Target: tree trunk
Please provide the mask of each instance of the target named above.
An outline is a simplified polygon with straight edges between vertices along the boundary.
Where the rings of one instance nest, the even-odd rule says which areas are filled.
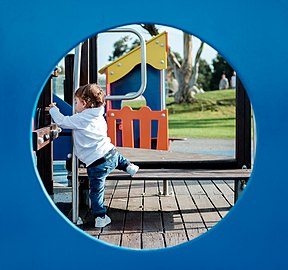
[[[192,103],[195,92],[192,90],[195,88],[195,84],[197,83],[199,67],[199,63],[202,51],[203,51],[204,43],[202,41],[195,58],[194,66],[193,67],[192,49],[193,51],[192,37],[191,35],[184,33],[184,60],[183,64],[179,70],[178,68],[177,76],[179,83],[179,90],[175,94],[174,99],[175,103]]]
[[[195,60],[192,73],[192,78],[189,84],[189,87],[192,88],[193,88],[193,87],[197,82],[198,77],[199,73],[199,65],[201,54],[203,50],[204,44],[204,42],[201,42],[200,46],[195,57]]]
[[[175,103],[190,103],[193,99],[190,93],[190,89],[189,84],[192,77],[192,61],[193,63],[192,54],[192,50],[193,46],[192,41],[192,36],[188,34],[184,33],[183,39],[184,38],[183,44],[184,50],[183,54],[184,56],[183,63],[180,69],[178,69],[179,87],[178,91],[175,94],[174,99]]]

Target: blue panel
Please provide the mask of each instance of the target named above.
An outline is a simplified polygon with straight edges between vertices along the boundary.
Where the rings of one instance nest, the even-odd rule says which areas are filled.
[[[156,69],[149,65],[147,65],[147,85],[145,91],[143,95],[145,97],[147,106],[148,106],[153,110],[161,110],[161,93],[160,88],[161,82],[160,71]],[[141,69],[139,64],[126,75],[122,77],[122,78],[115,82],[111,83],[111,95],[122,95],[126,94],[130,92],[135,92],[139,90],[141,83]],[[113,101],[112,104],[113,109],[117,109],[121,108],[121,101]]]
[[[182,11],[176,15],[166,1],[145,1],[135,5],[135,1],[128,0],[124,2],[84,0],[80,2],[64,0],[56,2],[33,0],[28,1],[16,0],[1,0],[0,5],[0,16],[1,20],[0,67],[1,104],[0,111],[1,122],[5,124],[5,129],[0,134],[0,147],[5,159],[1,164],[1,177],[0,202],[1,207],[0,244],[0,269],[70,269],[164,269],[288,269],[287,250],[288,231],[286,225],[288,221],[287,202],[288,183],[287,178],[288,127],[287,120],[288,111],[287,76],[286,68],[288,61],[287,46],[288,4],[287,0],[248,1],[212,0],[177,1],[177,8]],[[155,22],[174,26],[198,36],[218,50],[236,70],[248,92],[254,111],[257,124],[257,153],[252,176],[245,191],[235,206],[222,221],[202,236],[194,240],[173,248],[144,251],[129,250],[115,247],[88,236],[75,226],[69,223],[53,204],[38,178],[32,158],[31,120],[34,113],[35,103],[42,87],[59,60],[81,41],[98,32],[118,26],[137,22]],[[230,18],[230,24],[226,22]]]
[[[71,130],[65,129],[63,129],[58,138],[54,141],[53,146],[53,160],[65,160],[67,159],[67,155],[72,153],[72,134]],[[57,96],[53,94],[53,101],[57,103],[57,105],[61,112],[65,115],[72,115],[72,109],[71,105],[70,105]]]
[[[160,71],[156,69],[149,65],[147,65],[147,85],[145,91],[143,95],[146,101],[146,105],[150,107],[153,110],[161,110],[161,79],[161,75]],[[111,83],[111,95],[122,95],[126,94],[130,92],[135,92],[139,90],[141,82],[141,69],[140,64],[131,70],[128,74],[124,76],[116,82]],[[134,147],[140,147],[139,122],[134,122]],[[152,137],[157,138],[157,132],[158,126],[156,122],[152,122]],[[112,101],[112,109],[120,109],[122,101]],[[117,136],[119,137],[121,136],[119,131],[117,131]],[[156,147],[155,143],[152,148]],[[119,143],[118,146],[122,146]]]
[[[55,102],[57,106],[60,110],[62,114],[66,116],[67,115],[72,115],[72,106],[57,96],[58,95],[53,94],[53,102]]]

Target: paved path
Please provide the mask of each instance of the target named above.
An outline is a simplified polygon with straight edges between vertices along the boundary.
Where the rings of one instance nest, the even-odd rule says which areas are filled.
[[[211,154],[228,156],[232,157],[235,156],[235,139],[206,139],[192,138],[188,138],[190,139],[179,140],[175,140],[171,142],[170,149],[171,151],[186,152],[190,152],[204,154]]]

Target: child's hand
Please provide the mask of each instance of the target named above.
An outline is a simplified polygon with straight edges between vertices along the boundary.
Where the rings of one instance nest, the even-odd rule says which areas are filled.
[[[49,107],[47,107],[44,109],[49,111],[52,107],[56,107],[56,103],[53,103],[49,104]]]

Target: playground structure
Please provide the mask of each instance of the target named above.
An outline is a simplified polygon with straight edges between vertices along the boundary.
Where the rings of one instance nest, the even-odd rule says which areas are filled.
[[[168,111],[165,102],[166,95],[164,78],[167,65],[167,33],[163,32],[146,43],[144,54],[147,64],[143,80],[143,63],[141,53],[142,48],[138,47],[127,54],[101,69],[99,73],[106,73],[106,90],[107,98],[106,115],[108,127],[108,135],[115,146],[164,150],[169,149],[168,126]],[[44,146],[53,141],[53,145],[40,150],[43,146],[37,148],[37,166],[43,182],[49,194],[53,197],[52,162],[56,160],[64,160],[70,157],[65,165],[70,172],[68,178],[72,181],[73,193],[73,211],[72,219],[75,224],[82,223],[79,216],[79,203],[85,201],[89,204],[87,195],[89,191],[87,175],[82,171],[79,178],[78,167],[85,165],[73,158],[72,141],[72,134],[70,130],[61,130],[60,136],[53,136],[47,141],[41,132],[43,128],[50,130],[52,125],[50,114],[45,109],[53,100],[64,114],[71,115],[73,110],[71,94],[78,86],[74,86],[75,80],[84,84],[88,82],[87,70],[91,64],[88,58],[88,44],[93,44],[94,38],[92,38],[77,48],[76,54],[65,56],[66,70],[64,93],[64,101],[51,93],[51,79],[47,82],[37,106],[36,112],[46,112],[35,116],[41,116],[41,129],[33,132],[40,135],[40,140],[38,136],[34,136],[33,144],[37,146],[43,136]],[[236,93],[236,157],[231,159],[205,160],[184,160],[179,161],[173,160],[155,160],[153,156],[150,161],[142,162],[136,161],[143,169],[152,169],[156,177],[152,177],[148,170],[148,177],[143,173],[134,180],[159,180],[156,169],[167,169],[162,171],[163,185],[163,195],[170,195],[168,180],[180,180],[185,179],[194,180],[209,180],[219,178],[235,180],[235,202],[249,179],[250,171],[242,170],[243,166],[247,169],[251,168],[251,119],[250,103],[243,86],[238,78]],[[134,89],[140,89],[137,94],[145,97],[146,105],[139,110],[134,110],[126,106],[122,108],[122,100],[131,99],[135,93]],[[194,176],[193,172],[190,176],[185,175],[188,169],[197,170],[219,170],[215,176],[207,171],[207,178],[204,174]],[[145,81],[145,88],[140,87],[141,81]],[[227,173],[226,169],[241,171]],[[133,31],[128,29],[121,29],[117,31]],[[178,170],[176,169],[184,169],[184,173]],[[120,175],[118,179],[125,179]],[[82,183],[79,188],[78,181]],[[116,32],[116,29],[109,32]]]
[[[87,12],[87,6],[83,5],[71,9],[69,14],[63,13],[64,8],[69,5],[68,1],[61,2],[58,8],[34,1],[29,4],[19,1],[9,4],[5,3],[5,8],[1,9],[3,42],[1,46],[1,86],[7,90],[14,81],[13,107],[10,102],[1,105],[3,119],[9,113],[6,129],[15,131],[10,137],[5,133],[1,134],[1,148],[8,162],[3,163],[1,172],[4,180],[1,195],[2,215],[6,219],[1,225],[1,254],[0,263],[2,269],[36,268],[48,269],[52,266],[45,263],[51,251],[62,256],[52,257],[56,269],[67,269],[92,268],[97,260],[97,267],[107,267],[107,259],[113,258],[110,264],[110,268],[127,269],[137,266],[141,269],[164,267],[170,269],[181,266],[186,267],[213,269],[238,269],[258,267],[262,269],[287,268],[285,241],[288,237],[284,224],[287,220],[285,195],[287,190],[286,172],[287,128],[284,117],[287,113],[285,85],[286,43],[287,38],[278,26],[287,24],[287,4],[283,1],[269,1],[261,7],[263,12],[259,12],[259,3],[252,3],[248,10],[245,3],[225,1],[220,5],[214,1],[201,2],[177,3],[186,6],[180,18],[171,13],[168,8],[155,1],[153,11],[148,4],[143,6],[141,14],[137,13],[138,7],[131,5],[129,11],[117,2],[102,3],[102,10],[109,8],[111,21],[105,21],[101,18],[89,17],[75,21],[75,17]],[[47,198],[46,192],[42,192],[42,187],[35,172],[31,152],[31,113],[36,98],[58,60],[70,49],[82,40],[106,28],[133,22],[138,20],[164,22],[197,34],[222,52],[233,65],[243,80],[252,102],[257,122],[257,155],[252,176],[243,195],[227,217],[208,233],[197,239],[179,247],[163,250],[141,252],[112,247],[85,235],[75,226],[68,223]],[[224,29],[218,15],[224,11],[228,14],[231,9],[235,10],[234,17],[234,34],[230,28]],[[63,17],[61,29],[51,28],[51,14]],[[272,56],[272,65],[281,67],[275,71],[263,57],[264,53]],[[267,30],[270,38],[277,42],[277,55],[267,40]],[[92,260],[66,260],[73,253],[82,258],[95,258]],[[98,9],[98,3],[87,2],[89,9]],[[36,70],[34,59],[43,62]],[[271,96],[271,88],[278,92],[278,96]],[[63,29],[72,29],[71,33],[63,34]],[[191,9],[207,12],[195,12],[191,18]],[[187,16],[192,19],[184,22],[182,18]],[[11,199],[10,190],[13,190],[14,200]],[[271,231],[275,224],[279,226],[275,230]],[[271,203],[267,203],[267,194],[269,198]],[[15,43],[15,34],[19,42]],[[240,261],[239,254],[244,254]],[[234,48],[240,48],[236,53]],[[118,8],[111,9],[113,5]]]
[[[166,108],[165,70],[167,67],[168,41],[167,33],[164,32],[146,42],[147,83],[144,91],[142,95],[145,98],[146,104],[150,109],[148,118],[142,113],[142,119],[148,120],[147,125],[141,129],[148,131],[143,133],[142,144],[139,135],[142,133],[137,130],[140,124],[136,122],[139,112],[133,112],[130,110],[126,110],[123,116],[128,118],[133,114],[133,127],[133,132],[130,130],[132,127],[125,127],[126,133],[123,137],[121,130],[122,126],[120,122],[117,123],[115,133],[110,111],[112,108],[115,119],[116,110],[122,109],[122,99],[114,100],[108,100],[106,107],[107,109],[108,135],[116,146],[123,146],[168,150],[168,111],[158,112]],[[142,76],[140,66],[141,60],[140,47],[138,47],[115,61],[99,70],[100,75],[106,73],[106,91],[107,96],[116,95],[129,96],[129,90],[139,88],[140,82]],[[129,136],[133,134],[133,146],[132,142],[128,144],[124,145],[125,137]],[[162,118],[163,119],[161,128],[158,128],[157,122],[152,122]],[[165,136],[158,136],[161,131],[165,132]],[[151,134],[150,131],[150,125],[149,120],[151,123]],[[124,122],[129,124],[129,120]],[[161,117],[157,117],[158,113]]]
[[[66,168],[70,170],[69,181],[72,175],[73,188],[75,196],[73,209],[77,212],[73,216],[73,220],[77,223],[79,207],[78,182],[77,169],[80,165],[78,161],[74,161],[70,158],[73,152],[72,147],[72,135],[71,130],[62,130],[59,137],[60,129],[52,123],[50,115],[46,109],[51,102],[56,102],[61,111],[66,115],[71,115],[73,110],[72,105],[73,87],[76,88],[74,80],[77,72],[80,72],[77,76],[78,83],[84,84],[88,82],[87,66],[92,70],[95,63],[88,59],[88,43],[90,46],[90,52],[91,58],[95,56],[96,52],[91,50],[95,38],[92,38],[78,48],[78,54],[65,56],[65,70],[64,101],[52,93],[52,77],[48,80],[37,105],[35,117],[37,124],[37,129],[33,131],[33,140],[34,150],[37,156],[37,167],[42,180],[49,195],[53,197],[53,182],[52,178],[53,170],[53,161],[58,160],[67,160]],[[147,57],[152,65],[157,66],[154,62],[160,57],[158,68],[162,70],[155,75],[155,72],[148,71],[148,76],[152,77],[152,81],[158,80],[159,85],[159,89],[150,86],[149,95],[145,95],[155,109],[159,109],[153,111],[147,107],[135,112],[124,107],[125,114],[118,118],[119,112],[121,115],[121,110],[115,110],[115,105],[119,107],[122,101],[128,93],[122,92],[113,85],[110,87],[111,79],[107,79],[107,88],[113,89],[112,94],[109,89],[107,96],[107,110],[108,134],[111,138],[112,142],[117,145],[116,138],[121,126],[121,137],[123,140],[123,146],[128,146],[125,142],[129,142],[129,147],[134,147],[134,136],[136,139],[136,147],[152,148],[152,142],[156,149],[168,150],[168,110],[158,110],[164,107],[165,94],[163,69],[167,67],[167,34],[163,33],[150,41],[156,42],[156,46],[160,48],[155,50],[155,45],[150,47]],[[143,66],[141,59],[140,46],[123,58],[118,59],[126,69],[128,57],[134,59],[131,62],[140,73],[139,86],[143,76],[145,77],[145,88],[141,84],[139,95],[146,89],[146,70],[144,75],[142,74]],[[125,77],[120,84],[127,89],[131,89],[131,85],[126,87]],[[75,163],[76,170],[72,170],[73,166],[70,162]],[[125,30],[121,29],[120,31],[134,32],[134,30]],[[114,123],[117,130],[113,136]],[[146,132],[140,132],[137,129],[137,123],[139,128]],[[121,117],[124,124],[118,123]],[[132,99],[134,94],[130,95],[127,99]],[[139,55],[139,59],[135,58],[135,53]],[[117,117],[116,121],[113,121],[113,115]],[[43,134],[43,129],[47,130],[47,134]],[[118,84],[121,77],[116,78]],[[130,123],[126,121],[131,116]],[[143,139],[138,136],[143,133]],[[122,132],[126,131],[126,134],[122,136]],[[157,57],[153,57],[156,52]],[[156,139],[161,137],[161,141]],[[57,131],[51,130],[52,127]],[[110,32],[116,32],[115,29]],[[150,138],[151,134],[155,136]],[[144,51],[146,54],[146,47]],[[146,68],[146,62],[144,66]]]

